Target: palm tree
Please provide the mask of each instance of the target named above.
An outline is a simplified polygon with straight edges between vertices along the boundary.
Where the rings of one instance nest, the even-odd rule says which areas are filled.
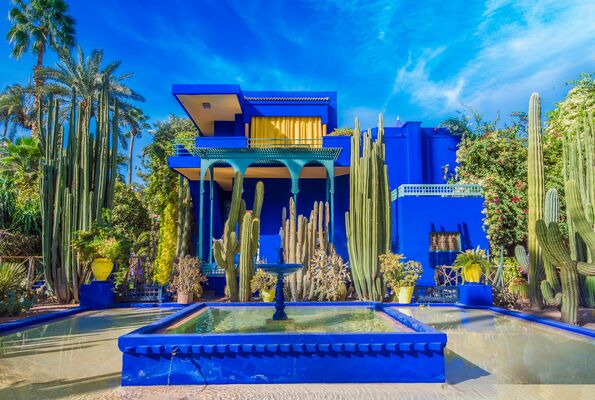
[[[71,48],[75,42],[75,20],[67,14],[68,6],[64,0],[31,0],[29,4],[22,0],[13,0],[13,5],[9,12],[9,19],[12,25],[7,35],[7,39],[13,46],[12,55],[18,59],[30,49],[37,55],[37,62],[34,68],[34,115],[39,109],[44,81],[39,72],[43,66],[44,55],[48,46],[56,50],[63,48]],[[35,118],[32,124],[32,135],[39,139],[39,129]]]
[[[121,62],[115,61],[102,68],[103,60],[103,50],[94,49],[87,58],[81,47],[77,45],[76,57],[69,50],[63,49],[58,51],[60,60],[55,67],[43,68],[40,73],[47,81],[45,89],[47,93],[58,95],[68,100],[73,92],[80,98],[83,110],[90,108],[92,113],[105,79],[109,80],[110,98],[118,100],[120,104],[126,105],[131,101],[144,101],[143,97],[128,87],[123,81],[134,75],[129,73],[119,75],[115,73]]]
[[[8,86],[0,96],[0,117],[3,122],[4,120],[4,128],[2,136],[2,140],[6,140],[9,124],[11,123],[16,127],[21,127],[27,129],[31,129],[34,119],[35,119],[31,102],[31,96],[32,91],[31,87],[23,87],[17,83],[11,86]]]
[[[39,172],[39,167],[41,159],[41,152],[38,140],[32,137],[20,137],[13,143],[9,143],[7,146],[0,149],[0,167],[5,173],[9,174],[15,183],[30,186],[38,180]]]
[[[129,129],[128,135],[129,140],[128,159],[128,186],[131,186],[133,163],[133,147],[135,138],[140,138],[144,130],[150,129],[151,125],[148,123],[149,117],[145,115],[141,109],[131,106],[123,107],[122,118],[123,122]]]

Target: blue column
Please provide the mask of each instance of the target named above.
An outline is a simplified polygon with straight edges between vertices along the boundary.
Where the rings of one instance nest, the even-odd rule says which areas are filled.
[[[199,241],[198,239],[199,245],[199,260],[203,261],[203,227],[204,203],[204,179],[205,173],[201,159],[200,183],[200,199],[199,222]]]
[[[213,262],[212,258],[213,256],[212,252],[213,240],[213,206],[214,196],[213,192],[214,188],[214,168],[212,165],[209,169],[210,177],[210,218],[209,241],[209,263]]]

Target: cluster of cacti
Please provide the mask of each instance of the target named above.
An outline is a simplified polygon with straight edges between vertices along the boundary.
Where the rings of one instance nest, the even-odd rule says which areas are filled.
[[[552,189],[547,194],[544,201],[540,187],[543,187],[543,158],[541,146],[541,132],[539,95],[535,93],[531,96],[529,111],[529,255],[529,293],[534,304],[539,304],[541,293],[546,304],[561,306],[562,320],[576,325],[581,294],[583,303],[593,302],[595,265],[593,259],[595,252],[594,210],[593,205],[595,201],[595,181],[593,160],[595,149],[592,116],[587,120],[572,138],[567,139],[563,147],[564,171],[570,252],[565,248],[559,226],[559,204],[558,193]],[[521,265],[527,263],[526,254],[522,248],[516,248],[516,254]],[[540,294],[535,291],[535,286],[538,280],[543,278],[544,273],[546,278],[540,284]],[[541,251],[545,257],[541,265]]]
[[[377,139],[373,142],[370,130],[363,137],[363,149],[361,145],[361,134],[358,120],[356,118],[354,131],[351,141],[350,188],[350,209],[346,214],[346,228],[349,256],[354,285],[360,300],[381,301],[385,293],[385,287],[379,267],[379,256],[390,251],[391,229],[391,206],[387,167],[385,161],[385,146],[383,138],[384,134],[382,114],[379,118]]]
[[[213,254],[218,266],[225,270],[226,280],[226,290],[230,301],[237,301],[248,302],[251,298],[250,282],[254,271],[254,261],[258,252],[260,228],[260,217],[264,194],[264,187],[262,182],[258,182],[256,186],[253,208],[250,214],[246,209],[246,203],[241,197],[242,193],[243,181],[242,175],[237,171],[234,179],[231,205],[227,221],[225,222],[223,235],[221,239],[213,241]],[[239,270],[240,278],[240,289],[238,292],[237,277],[237,270]],[[238,269],[235,263],[235,256],[240,253]]]
[[[542,280],[544,274],[540,247],[537,241],[536,231],[535,225],[537,221],[543,219],[544,213],[544,201],[545,193],[544,178],[543,155],[542,147],[541,110],[539,94],[533,93],[530,99],[528,117],[528,164],[527,166],[528,174],[528,249],[530,266],[528,275],[529,279],[529,294],[531,301],[535,304],[541,304],[540,280]]]
[[[111,102],[108,91],[109,85],[106,79],[103,86],[94,115],[96,130],[91,132],[92,107],[82,107],[83,102],[73,93],[70,105],[67,137],[65,137],[65,128],[60,118],[59,101],[50,98],[40,110],[38,116],[40,131],[40,143],[43,155],[41,189],[42,222],[42,247],[44,263],[44,272],[47,283],[60,302],[78,301],[79,288],[88,277],[89,271],[88,266],[79,263],[71,248],[71,241],[75,232],[88,229],[94,224],[101,224],[103,209],[110,209],[113,205],[116,170],[118,123],[117,118],[118,113],[116,101]],[[91,103],[88,98],[86,103]]]
[[[311,287],[312,289],[311,300],[324,301],[340,301],[345,300],[348,291],[347,285],[351,280],[348,265],[332,248],[329,252],[323,249],[316,249],[310,260],[310,270],[308,271],[311,275],[312,283]]]
[[[282,220],[282,225],[280,230],[281,244],[283,251],[283,262],[290,264],[303,264],[303,268],[287,277],[290,289],[292,301],[308,300],[314,297],[314,287],[312,283],[312,274],[310,270],[311,258],[315,251],[319,249],[325,252],[329,249],[328,232],[330,218],[329,203],[315,202],[309,218],[300,215],[296,217],[296,206],[294,200],[290,197],[289,212],[289,218],[287,218],[287,209],[283,207]]]

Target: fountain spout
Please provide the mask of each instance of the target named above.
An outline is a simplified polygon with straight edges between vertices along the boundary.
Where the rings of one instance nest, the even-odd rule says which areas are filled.
[[[297,271],[303,267],[301,264],[261,264],[256,267],[263,270],[266,272],[277,275],[276,291],[275,296],[275,312],[273,315],[273,320],[287,320],[287,315],[285,311],[284,281],[284,277],[287,273],[288,275]]]

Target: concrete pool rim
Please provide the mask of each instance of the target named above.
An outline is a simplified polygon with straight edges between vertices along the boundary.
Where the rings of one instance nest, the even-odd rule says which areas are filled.
[[[379,303],[386,307],[417,307],[421,306],[440,307],[453,307],[463,309],[471,309],[486,310],[545,325],[555,328],[586,336],[591,338],[595,338],[595,330],[572,325],[551,319],[524,313],[519,311],[509,310],[494,306],[469,306],[457,303],[413,303],[409,304],[389,303]],[[30,329],[36,326],[72,316],[93,309],[86,307],[75,307],[75,308],[24,318],[20,320],[0,324],[0,337]],[[118,303],[112,308],[153,308],[157,307],[172,308],[183,308],[187,306],[171,302],[163,303]],[[355,302],[337,302],[331,303],[337,305],[341,304],[346,305],[360,304],[361,302],[353,301]],[[266,303],[250,303],[256,305],[266,305]],[[217,304],[232,304],[230,303],[214,303]],[[313,303],[302,303],[309,305],[315,304]]]

